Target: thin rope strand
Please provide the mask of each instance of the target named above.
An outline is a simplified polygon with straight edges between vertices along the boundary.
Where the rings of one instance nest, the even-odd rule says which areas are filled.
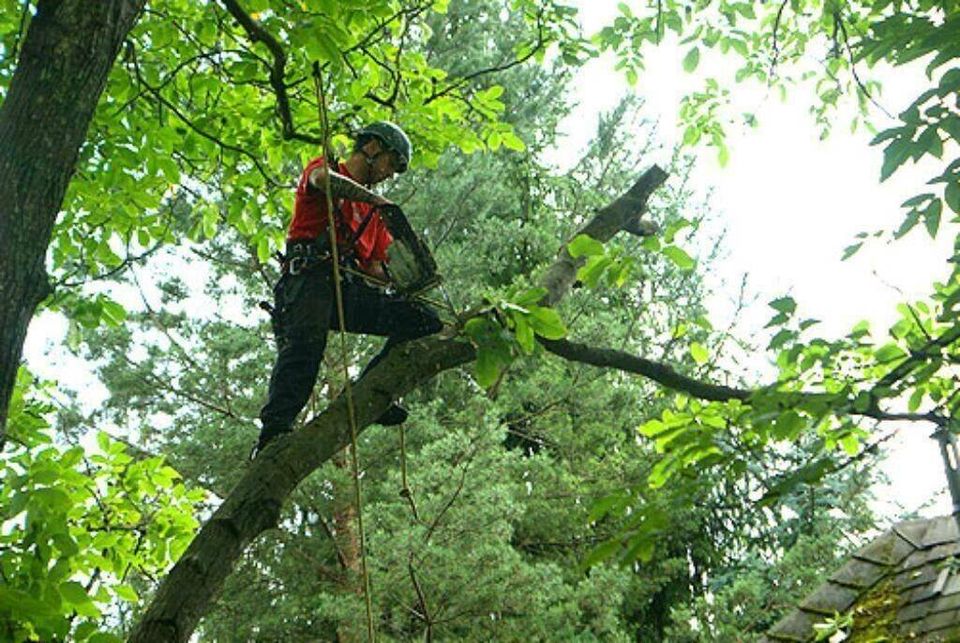
[[[329,162],[332,155],[329,146],[329,129],[324,88],[319,68],[314,66],[314,76],[320,116],[326,168],[325,179],[325,195],[327,208],[328,232],[332,257],[334,283],[339,326],[343,371],[348,410],[348,417],[351,434],[352,471],[354,482],[354,499],[356,507],[361,559],[361,572],[366,610],[368,639],[371,643],[375,642],[375,635],[370,581],[366,561],[366,542],[363,522],[362,501],[359,468],[356,413],[348,367],[348,356],[342,291],[340,278],[339,251],[337,244],[332,198],[330,186],[330,171]]]

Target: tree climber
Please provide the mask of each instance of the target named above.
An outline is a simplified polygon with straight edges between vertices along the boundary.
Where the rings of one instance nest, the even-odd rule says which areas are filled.
[[[351,155],[332,172],[323,156],[313,159],[303,171],[296,190],[293,219],[288,230],[283,273],[274,289],[273,328],[279,350],[270,380],[268,398],[260,413],[262,428],[253,458],[273,439],[292,430],[293,421],[305,405],[314,386],[326,344],[328,329],[339,329],[329,239],[326,185],[334,206],[335,231],[341,264],[381,280],[386,280],[387,250],[394,239],[377,209],[394,205],[368,188],[406,170],[412,155],[412,144],[402,129],[393,123],[382,121],[369,124],[358,133]],[[370,285],[351,272],[341,273],[345,326],[347,331],[388,337],[383,349],[365,368],[361,377],[399,343],[437,332],[443,327],[436,313],[428,307]],[[377,420],[381,425],[396,425],[406,420],[407,411],[394,402]]]

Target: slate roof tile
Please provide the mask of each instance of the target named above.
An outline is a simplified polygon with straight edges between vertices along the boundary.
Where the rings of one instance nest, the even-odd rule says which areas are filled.
[[[860,594],[858,590],[828,582],[823,584],[800,604],[801,609],[831,616],[835,613],[843,613],[851,607]]]
[[[809,640],[813,631],[813,625],[824,621],[825,617],[821,615],[815,614],[797,609],[789,613],[768,631],[767,635],[778,641],[793,641],[804,642]]]
[[[929,611],[931,603],[925,600],[924,602],[914,603],[907,605],[899,610],[897,614],[897,620],[906,623],[924,618]]]
[[[931,608],[931,612],[939,612],[954,609],[960,609],[960,593],[955,593],[948,596],[940,596],[934,599]]]
[[[942,560],[960,553],[960,542],[953,542],[940,544],[927,549],[915,551],[904,560],[902,565],[903,569],[909,569],[937,561]]]
[[[960,616],[956,610],[953,611],[943,612],[927,617],[918,628],[919,633],[925,633],[938,631],[958,624],[958,619]]]
[[[846,563],[830,577],[831,581],[842,585],[864,589],[872,586],[888,572],[888,567],[872,562],[856,559],[851,559]]]
[[[954,516],[944,516],[934,520],[926,531],[923,536],[923,547],[926,548],[945,543],[956,543],[960,538],[960,531],[957,520]]]
[[[927,519],[919,519],[921,520],[904,521],[894,526],[893,530],[910,543],[917,549],[923,548],[924,535],[928,530],[931,522]]]
[[[855,558],[889,566],[896,565],[917,551],[912,544],[892,531],[888,531],[853,554]]]
[[[897,574],[894,578],[894,587],[899,591],[903,591],[907,589],[935,582],[939,571],[931,567],[929,568],[922,567],[903,571]]]

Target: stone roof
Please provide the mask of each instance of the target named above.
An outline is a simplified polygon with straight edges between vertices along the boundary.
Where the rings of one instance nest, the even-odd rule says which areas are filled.
[[[762,641],[769,643],[814,641],[815,625],[839,614],[852,613],[854,619],[849,641],[861,640],[858,635],[867,635],[862,640],[872,640],[878,636],[886,636],[888,640],[926,642],[960,641],[960,532],[957,515],[900,523],[856,552],[842,567],[767,632]]]

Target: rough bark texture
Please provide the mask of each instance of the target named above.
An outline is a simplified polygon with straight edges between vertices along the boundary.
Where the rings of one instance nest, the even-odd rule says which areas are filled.
[[[202,528],[184,554],[161,584],[153,600],[129,639],[136,643],[165,643],[188,640],[245,548],[262,532],[276,526],[283,503],[298,483],[350,443],[345,396],[341,396],[297,433],[277,440],[257,458],[224,502]],[[391,402],[439,373],[471,361],[476,356],[473,347],[464,341],[433,336],[399,346],[353,387],[358,426],[361,431],[378,417]],[[646,198],[665,180],[666,174],[654,165],[626,194],[604,209],[581,231],[601,240],[607,240],[645,209]],[[553,303],[560,300],[569,289],[574,279],[558,278],[550,290]],[[566,272],[551,269],[547,275],[560,275]]]
[[[26,34],[17,68],[0,109],[0,448],[4,442],[9,403],[29,321],[49,290],[43,261],[52,230],[96,106],[122,42],[137,19],[145,0],[41,0]]]

